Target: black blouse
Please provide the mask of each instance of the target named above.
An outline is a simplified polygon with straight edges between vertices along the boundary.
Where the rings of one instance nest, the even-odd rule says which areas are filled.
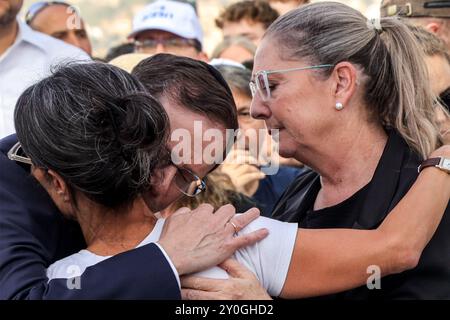
[[[371,182],[348,199],[337,205],[316,211],[312,210],[315,199],[320,189],[319,175],[311,170],[298,177],[285,192],[275,207],[271,216],[281,221],[298,222],[300,228],[335,228],[374,229],[378,227],[388,214],[408,191],[418,176],[417,169],[421,161],[419,156],[415,154],[395,131],[390,131],[388,141]],[[450,299],[450,206],[448,206],[445,215],[434,236],[424,251],[418,266],[414,269],[398,275],[387,276],[381,280],[381,289],[370,290],[365,286],[335,295],[328,296],[325,298],[366,299],[374,298],[383,299]]]

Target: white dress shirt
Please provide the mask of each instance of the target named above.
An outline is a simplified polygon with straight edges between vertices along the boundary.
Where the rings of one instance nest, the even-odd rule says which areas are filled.
[[[82,60],[86,61],[90,59],[88,55],[80,49],[44,34],[33,30],[23,22],[18,21],[18,33],[14,44],[3,53],[0,57],[0,139],[15,132],[13,115],[16,102],[19,97],[26,88],[44,77],[49,75],[52,68],[60,63]]]

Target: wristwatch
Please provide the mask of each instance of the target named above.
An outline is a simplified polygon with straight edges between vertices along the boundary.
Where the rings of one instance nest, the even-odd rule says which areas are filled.
[[[446,172],[450,174],[450,158],[438,157],[436,158],[431,158],[424,161],[418,168],[418,169],[419,174],[424,168],[431,167],[435,167]]]

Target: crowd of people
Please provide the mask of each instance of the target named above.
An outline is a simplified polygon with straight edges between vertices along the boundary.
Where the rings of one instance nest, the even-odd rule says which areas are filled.
[[[242,0],[229,5],[214,21],[224,35],[210,57],[204,49],[203,34],[195,1],[159,0],[149,3],[133,18],[133,29],[123,43],[110,49],[106,57],[94,57],[85,21],[69,2],[39,1],[28,8],[23,22],[18,17],[23,0],[6,0],[0,4],[0,299],[269,299],[273,297],[335,299],[450,299],[450,98],[450,4],[445,1],[423,1],[383,0],[380,9],[381,19],[369,20],[360,12],[340,2]],[[374,266],[380,270],[381,288],[367,286],[368,270]]]

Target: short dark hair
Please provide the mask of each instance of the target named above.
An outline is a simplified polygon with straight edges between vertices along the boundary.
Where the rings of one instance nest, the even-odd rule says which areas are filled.
[[[77,191],[99,204],[111,208],[130,204],[140,194],[150,188],[150,178],[155,170],[162,163],[166,163],[169,156],[166,147],[169,123],[167,114],[158,101],[146,92],[145,88],[134,76],[114,66],[99,62],[70,64],[57,69],[53,74],[27,89],[18,100],[15,111],[15,124],[18,138],[25,152],[37,167],[54,170],[63,178],[70,188],[70,194],[76,205]]]
[[[110,48],[105,58],[103,59],[107,62],[109,62],[114,59],[122,55],[127,54],[133,53],[135,51],[135,47],[134,43],[124,43],[111,48]]]
[[[216,26],[222,29],[226,21],[227,22],[238,22],[247,19],[254,22],[262,23],[266,29],[278,18],[279,14],[276,10],[271,7],[267,1],[256,0],[254,1],[245,0],[233,4],[227,7],[217,19],[215,20]]]
[[[171,98],[176,102],[194,112],[205,115],[209,118],[224,124],[227,129],[238,129],[238,124],[236,106],[230,89],[226,82],[221,75],[213,66],[201,61],[169,54],[157,54],[142,61],[133,69],[132,74],[136,76],[144,85],[150,94],[160,99],[164,95]]]

